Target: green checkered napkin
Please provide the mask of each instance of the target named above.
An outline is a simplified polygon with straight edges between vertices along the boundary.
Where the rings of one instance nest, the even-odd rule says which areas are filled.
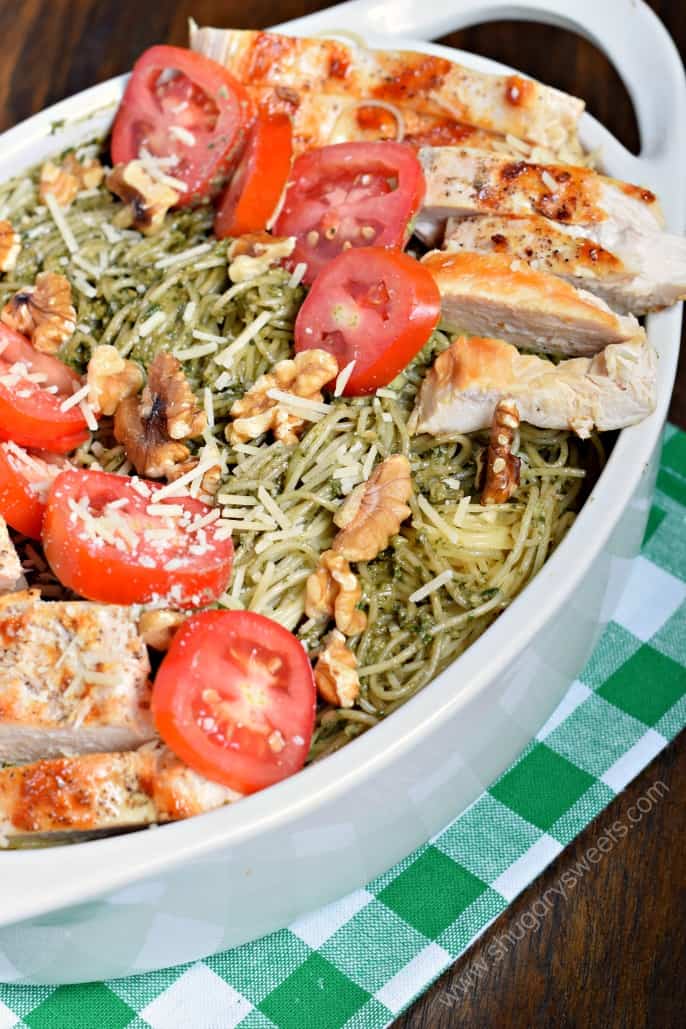
[[[33,1029],[230,1029],[236,1025],[246,1029],[374,1029],[385,1026],[459,956],[506,906],[686,724],[686,435],[671,427],[666,430],[659,481],[640,558],[636,559],[626,593],[587,667],[549,720],[516,763],[454,823],[396,867],[358,891],[272,935],[196,963],[138,977],[82,986],[40,987],[0,986],[0,1029],[29,1026]]]

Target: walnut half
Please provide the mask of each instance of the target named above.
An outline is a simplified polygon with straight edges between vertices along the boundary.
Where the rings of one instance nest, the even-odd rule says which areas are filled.
[[[134,160],[126,164],[117,164],[106,179],[106,186],[128,206],[116,215],[116,223],[123,228],[132,226],[144,234],[150,235],[160,231],[167,211],[179,201],[179,192],[167,185],[156,181],[148,174],[140,161]]]
[[[0,313],[0,320],[11,328],[29,337],[37,351],[53,354],[73,335],[76,322],[76,312],[72,302],[71,286],[66,276],[51,272],[40,272],[36,278],[35,285],[23,287],[5,305]]]
[[[261,375],[243,397],[234,402],[230,411],[233,422],[227,426],[226,435],[229,442],[236,443],[254,439],[266,431],[272,430],[276,439],[285,444],[296,443],[300,432],[305,424],[305,419],[267,395],[271,389],[278,389],[300,398],[322,402],[321,388],[338,374],[338,364],[336,358],[324,350],[310,349],[297,354],[294,359],[279,361],[268,374]]]
[[[305,611],[308,617],[315,618],[325,615],[334,616],[337,629],[348,636],[353,636],[363,631],[367,623],[366,615],[357,608],[362,592],[357,577],[351,570],[347,560],[341,555],[332,550],[328,550],[321,554],[317,570],[307,579]]]
[[[16,264],[17,259],[21,250],[21,237],[8,220],[0,220],[0,271],[4,272],[8,272],[13,270]]]
[[[115,347],[101,344],[94,349],[87,368],[87,381],[89,388],[88,401],[95,411],[99,411],[106,415],[113,415],[123,398],[137,394],[143,385],[144,377],[140,367],[134,362],[123,358]]]
[[[176,631],[187,618],[187,613],[165,609],[152,609],[141,613],[138,622],[138,632],[146,645],[158,651],[166,651],[169,647]]]
[[[98,159],[91,159],[81,162],[71,153],[58,165],[51,161],[45,162],[41,168],[39,187],[39,192],[41,199],[45,200],[47,194],[52,194],[61,207],[68,207],[81,189],[93,189],[101,184],[104,174],[104,170]]]
[[[335,629],[324,638],[324,647],[319,656],[314,667],[315,682],[320,696],[328,703],[334,706],[346,708],[352,707],[360,692],[360,685],[355,654],[347,647],[345,639],[342,633]]]
[[[128,396],[117,407],[114,420],[114,433],[117,440],[123,444],[128,458],[140,475],[152,478],[175,477],[175,468],[189,458],[190,450],[180,441],[201,436],[206,426],[206,417],[187,381],[179,361],[168,353],[160,350],[155,357],[148,371],[148,382],[140,397]]]
[[[227,252],[229,263],[229,277],[233,283],[248,281],[264,273],[273,265],[292,254],[295,246],[295,237],[275,237],[266,232],[258,232],[244,235],[237,238],[230,243]]]
[[[515,491],[520,482],[520,459],[512,453],[514,439],[520,423],[519,411],[514,400],[510,398],[505,398],[496,405],[492,423],[486,463],[485,478],[481,499],[482,505],[500,504],[505,503]]]
[[[378,465],[368,480],[355,488],[334,515],[334,522],[341,529],[333,541],[333,549],[349,560],[356,561],[368,561],[376,557],[388,544],[390,537],[397,533],[403,520],[412,514],[407,502],[412,494],[412,485],[409,462],[403,455],[393,455]]]

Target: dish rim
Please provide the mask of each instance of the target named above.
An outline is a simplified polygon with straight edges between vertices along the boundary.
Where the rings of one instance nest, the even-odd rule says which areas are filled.
[[[657,409],[642,425],[622,430],[606,466],[570,531],[531,583],[470,648],[390,718],[315,765],[241,803],[163,827],[164,833],[139,832],[45,850],[11,851],[1,854],[0,925],[10,924],[87,901],[128,884],[261,835],[322,804],[333,804],[342,791],[365,781],[445,719],[453,715],[510,664],[575,591],[622,516],[658,441],[671,395],[679,349],[681,305],[646,319],[649,333],[660,354]],[[114,109],[128,76],[124,74],[62,100],[0,135],[5,152],[0,168],[51,132],[51,123],[65,118],[71,124]],[[619,175],[616,164],[631,162],[652,187],[651,165],[629,154],[599,123],[586,114],[581,127],[582,139],[612,143],[611,170]],[[400,44],[487,70],[513,72],[499,63],[447,47],[411,38]],[[669,207],[669,228],[681,232],[686,222],[686,197],[671,197]],[[397,45],[401,41],[364,33],[372,45]],[[466,682],[457,692],[446,688],[451,680]],[[56,153],[64,146],[59,131],[54,134]]]

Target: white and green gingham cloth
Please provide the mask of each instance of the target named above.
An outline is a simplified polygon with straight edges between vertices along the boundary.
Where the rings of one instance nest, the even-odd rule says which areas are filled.
[[[658,482],[641,556],[634,563],[628,588],[587,667],[525,752],[469,809],[430,842],[366,887],[270,936],[195,963],[135,977],[79,986],[39,987],[0,986],[0,1029],[233,1029],[382,1029],[445,970],[541,871],[686,724],[686,434],[667,427]]]

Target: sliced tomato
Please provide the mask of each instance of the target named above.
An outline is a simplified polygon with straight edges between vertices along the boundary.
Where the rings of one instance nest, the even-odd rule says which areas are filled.
[[[245,133],[252,120],[252,104],[244,87],[220,64],[200,54],[186,49],[163,45],[150,48],[136,62],[116,116],[112,134],[111,151],[113,163],[124,163],[139,157],[143,147],[154,157],[163,159],[166,173],[185,184],[177,206],[186,206],[218,191],[224,183],[245,141]]]
[[[294,163],[283,206],[275,225],[275,232],[282,236],[296,236],[297,243],[290,261],[293,267],[299,263],[306,263],[305,283],[311,283],[322,268],[346,248],[373,246],[402,249],[409,235],[410,224],[421,204],[425,190],[423,173],[415,152],[404,144],[392,142],[351,142],[331,145],[302,154]]]
[[[288,178],[292,157],[292,124],[288,115],[260,113],[254,124],[244,153],[240,163],[219,203],[214,222],[214,231],[217,238],[234,237],[264,230],[277,207]]]
[[[210,603],[223,593],[230,579],[233,556],[232,540],[223,538],[215,524],[199,525],[212,511],[206,504],[187,496],[155,500],[158,484],[97,471],[65,471],[57,477],[49,493],[43,525],[42,538],[46,558],[59,580],[80,595],[94,601],[122,604],[146,603],[159,600],[176,608],[201,607]],[[169,517],[158,514],[158,506],[171,505]]]
[[[424,266],[405,253],[381,248],[367,248],[342,252],[320,273],[300,309],[295,322],[295,348],[297,352],[314,348],[323,349],[336,356],[340,370],[355,360],[353,371],[344,390],[345,395],[366,395],[391,382],[423,347],[439,321],[441,304],[439,291],[431,274]]]
[[[0,323],[0,440],[13,441],[19,445],[59,453],[65,453],[77,447],[88,438],[85,419],[78,405],[62,412],[60,405],[82,385],[79,376],[56,357],[36,351],[24,336]],[[30,380],[40,375],[39,382]]]
[[[281,780],[301,769],[308,753],[314,725],[317,692],[310,662],[300,642],[281,625],[259,614],[245,611],[210,611],[191,616],[176,633],[157,674],[153,687],[152,710],[156,726],[165,743],[196,772],[242,793],[252,793]]]
[[[10,442],[0,443],[0,514],[11,527],[34,539],[40,538],[47,497],[53,481],[61,472],[71,466],[65,458],[39,451],[28,451]]]
[[[56,387],[63,398],[70,395],[82,385],[78,374],[57,358],[48,354],[36,350],[26,337],[0,322],[0,361],[10,365],[18,363],[25,364],[31,373],[39,373],[46,377],[41,384],[47,387]]]

